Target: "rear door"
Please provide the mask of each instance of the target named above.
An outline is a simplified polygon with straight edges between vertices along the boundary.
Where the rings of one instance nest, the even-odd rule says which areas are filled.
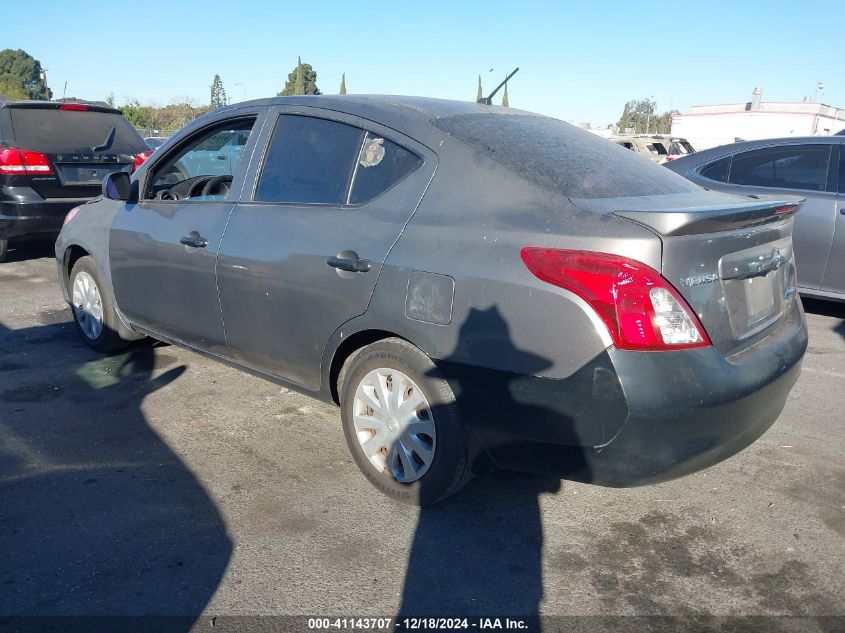
[[[220,250],[217,275],[227,340],[233,357],[261,371],[277,375],[311,389],[319,388],[321,356],[326,343],[340,325],[365,311],[387,254],[416,208],[435,169],[436,159],[431,151],[408,138],[368,121],[312,107],[277,107],[266,127],[267,148],[262,160],[256,160],[247,181],[256,183],[253,189],[247,190],[231,217]]]
[[[835,223],[834,237],[822,286],[823,291],[845,294],[845,153],[842,144],[834,145],[834,153],[839,152],[837,176],[838,192],[836,200]]]
[[[200,129],[164,154],[154,158],[141,182],[141,200],[136,204],[127,203],[123,211],[116,214],[110,231],[110,254],[113,284],[118,305],[132,323],[152,332],[219,355],[228,356],[215,277],[217,253],[228,219],[243,186],[247,160],[235,164],[230,174],[211,168],[202,160],[193,160],[195,152],[205,156],[209,138],[222,135],[230,137],[258,129],[261,113],[246,111],[230,118],[217,120]],[[248,152],[255,144],[254,139],[247,147]],[[218,179],[217,185],[210,181],[212,177]]]

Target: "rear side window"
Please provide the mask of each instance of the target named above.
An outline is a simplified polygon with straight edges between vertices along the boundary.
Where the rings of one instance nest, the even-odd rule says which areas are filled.
[[[22,148],[45,152],[55,152],[90,151],[95,147],[106,144],[110,137],[112,128],[115,132],[113,140],[104,150],[120,153],[134,153],[146,150],[146,145],[138,132],[121,114],[89,110],[85,111],[63,110],[51,108],[27,108],[9,107],[15,144]]]
[[[668,153],[665,147],[662,143],[651,143],[646,145],[647,149],[652,153],[658,155],[665,155]]]
[[[372,133],[367,133],[356,164],[352,187],[349,198],[350,204],[360,204],[371,200],[392,187],[406,176],[415,170],[422,164],[422,160],[415,154],[399,145]]]
[[[830,145],[792,145],[785,147],[774,147],[752,150],[734,155],[729,174],[729,182],[733,184],[818,191],[825,190],[831,149]]]
[[[731,155],[703,166],[698,171],[699,175],[708,179],[719,182],[726,183],[728,179],[728,175],[731,162]]]
[[[433,124],[528,181],[542,188],[577,198],[602,198],[683,193],[698,191],[698,187],[681,176],[632,152],[624,151],[619,146],[558,120],[538,116],[490,113],[451,116],[433,120]]]
[[[255,193],[255,201],[312,204],[343,204],[364,138],[364,130],[331,120],[295,115],[282,115],[276,124]]]

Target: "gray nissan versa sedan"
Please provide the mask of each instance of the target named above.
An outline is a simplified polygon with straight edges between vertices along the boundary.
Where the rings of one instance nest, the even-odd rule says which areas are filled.
[[[800,198],[752,199],[709,192],[623,148],[556,120],[496,106],[415,98],[346,95],[278,98],[237,104],[201,117],[168,141],[135,174],[117,173],[104,178],[102,199],[71,210],[56,245],[59,276],[80,334],[91,347],[108,352],[144,336],[172,342],[339,405],[346,438],[358,467],[379,490],[401,501],[424,505],[456,492],[473,473],[504,467],[620,486],[665,480],[706,467],[739,451],[759,437],[777,418],[798,375],[808,339],[802,308],[796,295],[791,233]],[[212,165],[211,150],[234,144],[243,146]]]

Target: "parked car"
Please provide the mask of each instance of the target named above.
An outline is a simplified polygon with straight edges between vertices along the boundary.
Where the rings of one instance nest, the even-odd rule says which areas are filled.
[[[131,170],[148,156],[149,149],[133,126],[117,110],[104,105],[64,102],[24,101],[0,101],[0,262],[5,258],[11,238],[56,237],[66,213],[73,207],[99,194],[104,176],[117,170]]]
[[[348,96],[277,97],[220,108],[187,126],[133,175],[118,172],[104,179],[104,198],[71,211],[55,247],[61,283],[81,338],[95,350],[115,350],[144,335],[177,344],[339,405],[345,436],[357,466],[380,491],[405,502],[427,504],[456,492],[472,473],[505,467],[613,485],[644,484],[696,471],[737,452],[759,437],[776,419],[796,378],[807,343],[806,321],[795,294],[791,234],[798,198],[777,197],[755,200],[708,191],[607,141],[553,119],[495,106],[417,98]],[[244,149],[219,162],[230,170],[223,174],[205,161],[209,140],[244,136]],[[208,172],[184,171],[178,165],[206,165]]]
[[[144,141],[151,150],[155,150],[155,149],[163,144],[169,137],[157,136],[152,136],[150,137],[145,137]]]
[[[807,200],[795,220],[793,243],[798,272],[798,290],[804,296],[845,301],[845,136],[821,137],[795,137],[742,142],[706,150],[665,165],[670,169],[707,189],[751,197],[770,195],[799,195]]]
[[[695,151],[690,143],[685,138],[656,134],[640,134],[638,135],[614,135],[609,139],[627,149],[634,151],[659,164],[668,162],[685,155],[694,153]]]
[[[667,136],[668,146],[668,150],[667,163],[678,158],[692,154],[696,151],[690,143],[683,137]]]

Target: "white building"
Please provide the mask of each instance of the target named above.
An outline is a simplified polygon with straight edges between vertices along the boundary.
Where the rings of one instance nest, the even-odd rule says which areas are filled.
[[[672,119],[671,135],[686,138],[697,151],[734,142],[738,139],[747,140],[794,136],[822,136],[831,135],[845,128],[845,109],[812,102],[762,102],[762,92],[758,87],[753,93],[751,102],[730,104],[693,106],[691,113],[674,115]]]

